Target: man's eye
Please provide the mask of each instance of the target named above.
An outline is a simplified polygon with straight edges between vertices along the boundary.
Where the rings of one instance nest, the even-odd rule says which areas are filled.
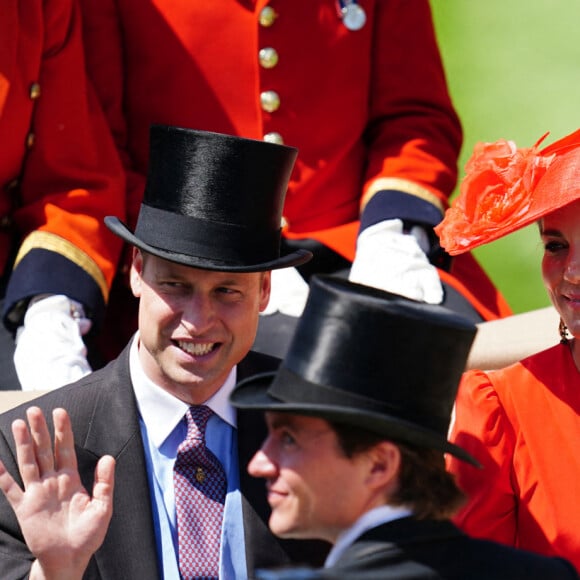
[[[548,241],[544,243],[544,250],[549,253],[554,253],[566,248],[567,246],[564,242],[556,241]]]
[[[281,439],[284,444],[287,445],[291,445],[295,444],[296,440],[295,439],[291,434],[287,432],[283,432],[281,435]]]
[[[187,286],[182,282],[171,280],[163,280],[158,282],[158,286],[160,289],[169,292],[183,292]]]
[[[222,296],[229,298],[235,298],[241,295],[240,291],[236,289],[228,287],[221,287],[217,289],[216,293],[221,296]]]

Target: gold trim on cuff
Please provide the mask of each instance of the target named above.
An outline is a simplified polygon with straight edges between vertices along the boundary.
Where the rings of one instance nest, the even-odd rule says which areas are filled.
[[[41,249],[54,252],[66,258],[81,268],[93,279],[100,289],[106,303],[108,299],[109,289],[105,278],[101,270],[91,257],[69,241],[53,233],[44,231],[34,231],[25,238],[20,247],[15,261],[14,268],[32,249]]]
[[[368,203],[377,192],[384,190],[397,190],[417,197],[437,207],[443,216],[445,212],[445,207],[441,200],[434,194],[426,188],[414,182],[399,178],[379,178],[373,182],[362,198],[361,207],[361,212]]]

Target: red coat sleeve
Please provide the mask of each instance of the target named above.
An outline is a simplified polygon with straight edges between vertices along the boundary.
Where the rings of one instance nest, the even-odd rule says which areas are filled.
[[[21,148],[18,155],[10,155],[16,162],[9,169],[18,181],[13,210],[13,218],[17,235],[21,242],[6,292],[5,313],[13,324],[17,324],[29,297],[42,293],[62,293],[83,303],[91,314],[98,318],[104,307],[117,264],[121,243],[103,224],[105,215],[125,216],[124,176],[109,130],[91,85],[86,78],[79,9],[75,0],[22,0],[18,3],[17,30],[9,37],[22,57],[11,68],[11,86],[1,115],[6,118],[16,112],[21,115],[28,110],[28,119],[21,119],[27,134],[13,136],[9,146],[4,138],[1,146]],[[28,109],[19,102],[32,100],[34,105]]]
[[[429,4],[425,1],[392,0],[377,3],[377,19],[373,41],[369,116],[365,136],[368,143],[368,161],[363,189],[362,206],[371,209],[366,203],[380,192],[385,201],[373,204],[373,215],[362,218],[374,222],[395,217],[434,226],[439,222],[456,183],[457,175],[457,160],[462,142],[462,129],[448,91],[446,79],[434,30]]]

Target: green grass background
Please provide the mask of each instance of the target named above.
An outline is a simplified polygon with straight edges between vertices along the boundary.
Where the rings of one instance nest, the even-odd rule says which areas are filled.
[[[436,30],[452,97],[464,126],[464,144],[459,164],[461,179],[465,163],[477,141],[494,141],[501,138],[513,140],[520,146],[530,146],[547,131],[551,131],[544,146],[580,127],[580,0],[431,0]],[[474,251],[475,255],[516,313],[548,305],[548,301],[541,279],[540,266],[542,251],[536,226],[533,225]]]

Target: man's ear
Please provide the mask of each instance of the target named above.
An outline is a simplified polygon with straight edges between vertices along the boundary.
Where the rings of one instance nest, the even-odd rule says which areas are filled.
[[[259,310],[261,313],[265,310],[269,302],[271,291],[271,271],[267,271],[263,273],[261,281],[261,290]]]
[[[370,467],[367,478],[367,483],[373,488],[377,490],[384,490],[389,494],[396,488],[401,464],[401,452],[396,444],[388,441],[382,441],[368,450],[370,462]]]
[[[142,276],[144,264],[144,258],[142,252],[138,248],[133,247],[132,262],[130,272],[130,285],[134,296],[139,298],[141,294],[142,280]]]

